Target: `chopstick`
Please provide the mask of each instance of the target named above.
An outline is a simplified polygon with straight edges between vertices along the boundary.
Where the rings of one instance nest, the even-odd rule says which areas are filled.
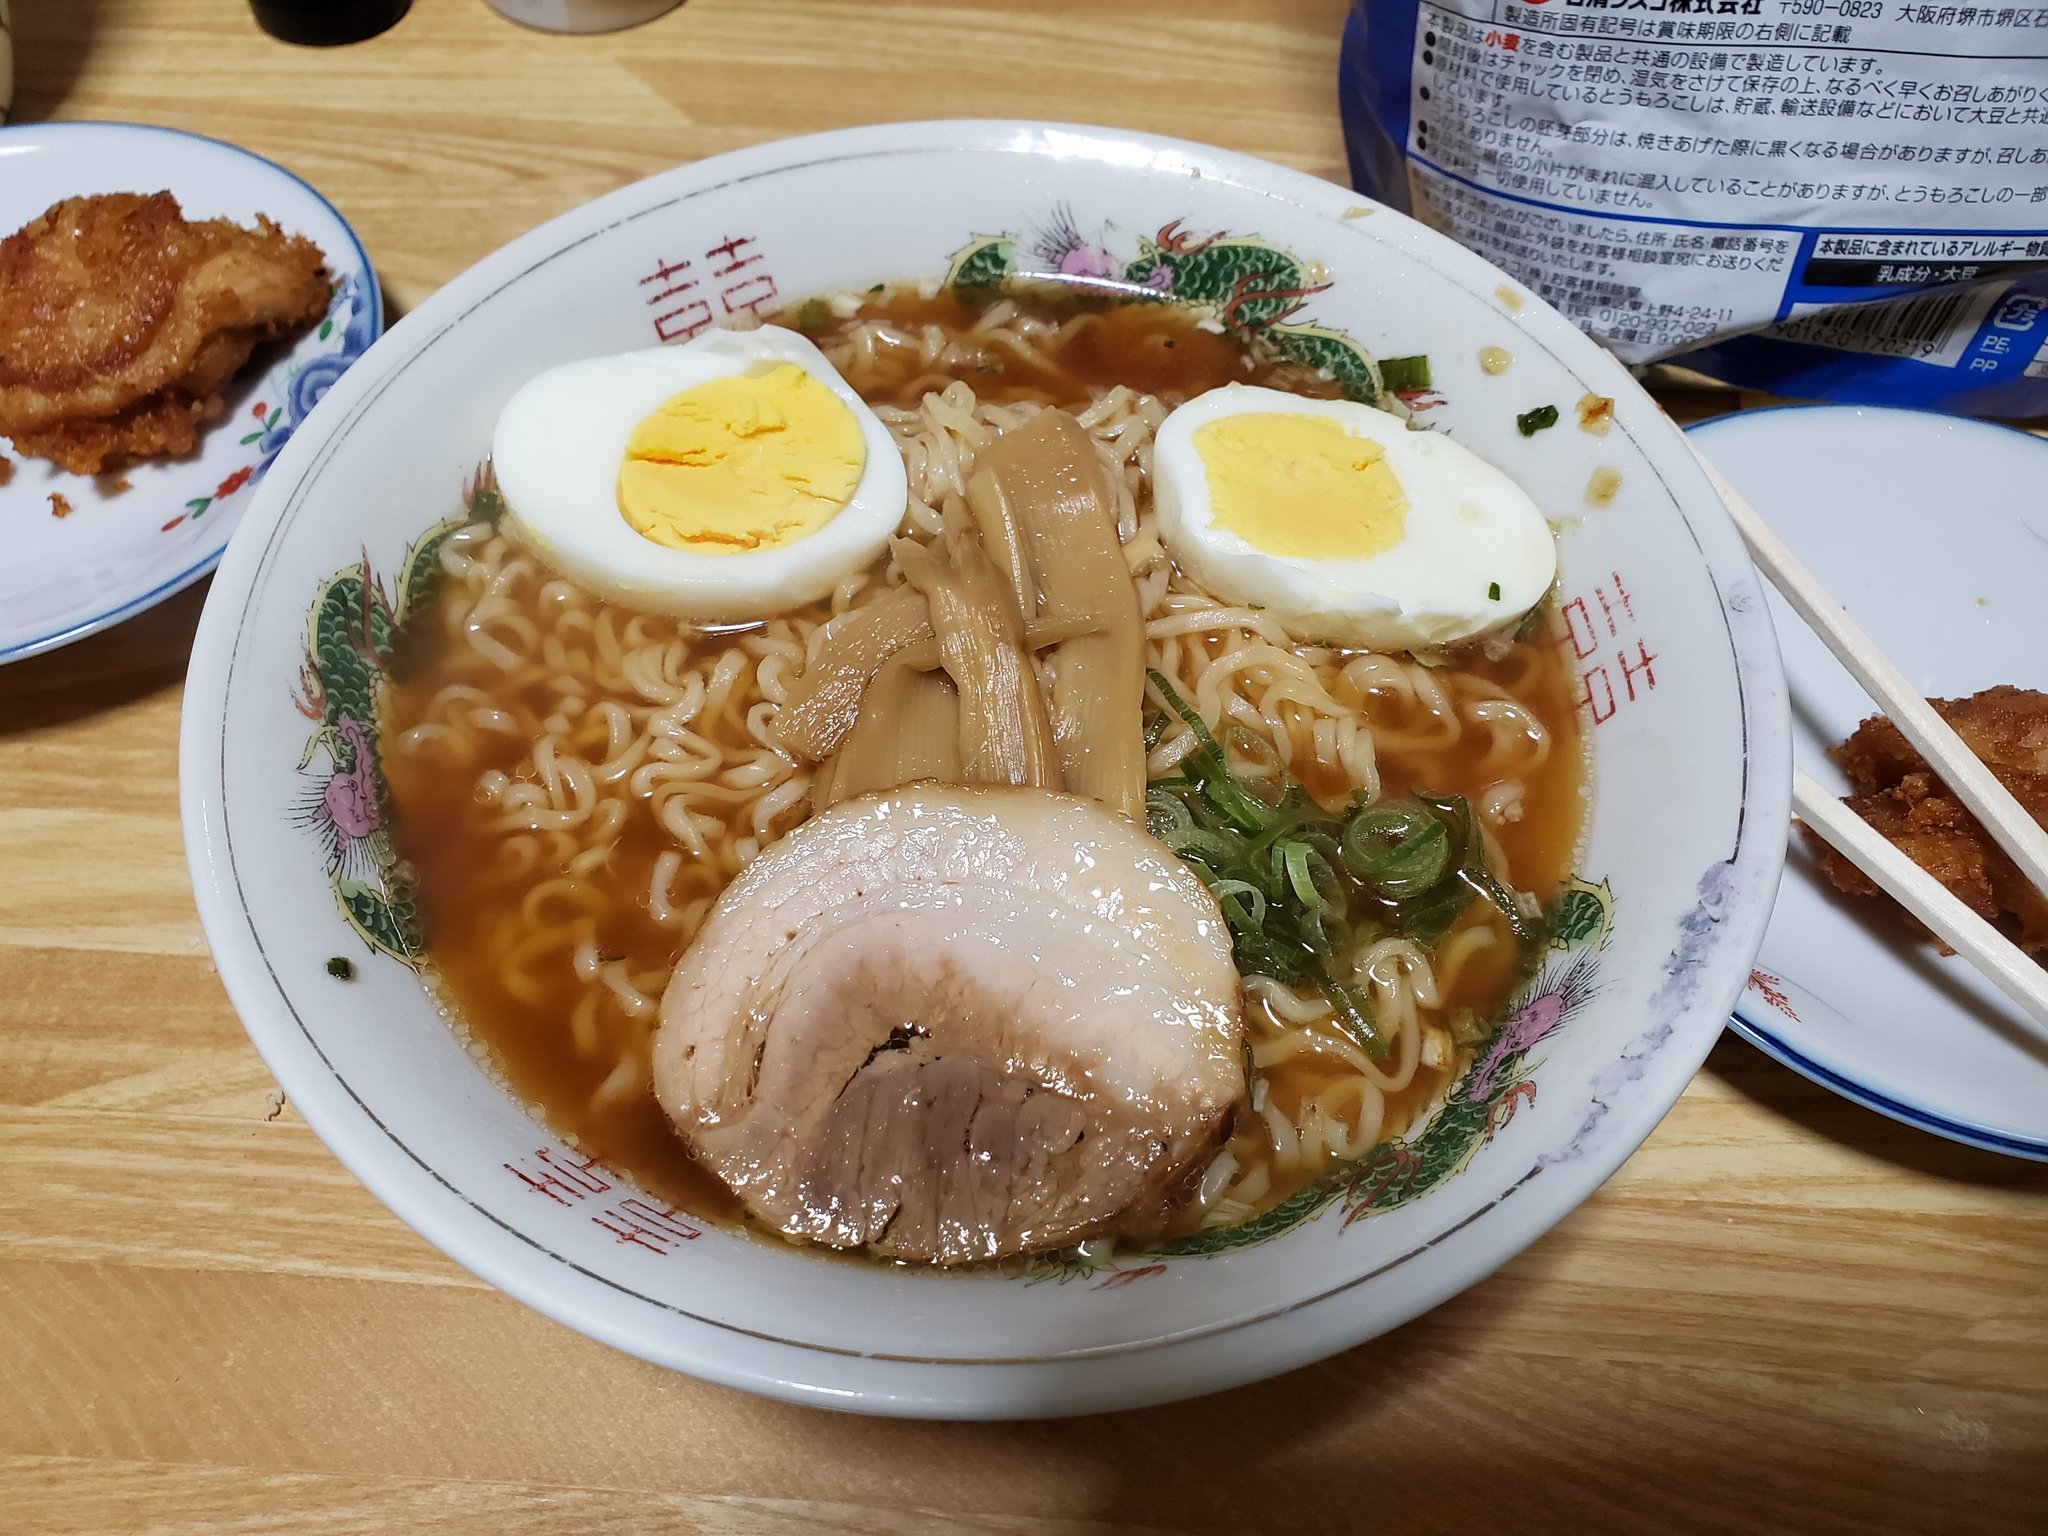
[[[2048,1039],[2048,972],[1801,769],[1794,774],[1793,801],[1795,813],[2025,1012],[2037,1026],[2041,1038]]]
[[[2018,802],[1729,483],[1694,446],[1693,451],[1723,499],[1755,563],[1940,778],[1950,788],[2036,889],[2048,895],[2048,834]]]

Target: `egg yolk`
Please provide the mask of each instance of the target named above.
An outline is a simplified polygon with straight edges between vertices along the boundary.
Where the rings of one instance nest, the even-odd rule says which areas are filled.
[[[865,469],[865,440],[854,413],[832,390],[795,364],[780,364],[758,374],[735,374],[692,387],[667,399],[635,427],[628,444],[617,485],[618,505],[629,526],[658,544],[695,553],[738,553],[786,545],[818,530],[850,501]]]
[[[1210,422],[1196,430],[1191,439],[1205,469],[1213,525],[1241,537],[1254,548],[1270,555],[1325,559],[1361,559],[1378,555],[1401,542],[1409,501],[1379,442],[1351,434],[1335,419],[1301,414],[1239,414]]]

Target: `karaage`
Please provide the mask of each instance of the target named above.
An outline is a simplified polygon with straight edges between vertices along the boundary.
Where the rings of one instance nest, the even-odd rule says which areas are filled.
[[[1857,791],[1844,802],[1979,915],[2005,925],[2029,953],[2048,956],[2048,895],[2035,890],[1886,717],[1871,716],[1832,755]],[[2034,819],[2048,826],[2048,694],[1999,685],[1967,698],[1929,701]],[[1838,889],[1851,894],[1880,895],[1879,889],[1865,874],[1806,829],[1821,867]]]
[[[308,326],[324,312],[331,292],[319,248],[260,216],[253,231],[224,220],[186,221],[170,192],[75,197],[58,203],[0,244],[0,430],[22,454],[48,458],[72,473],[96,473],[141,459],[182,455],[195,447],[201,428],[224,412],[223,388],[259,344]]]

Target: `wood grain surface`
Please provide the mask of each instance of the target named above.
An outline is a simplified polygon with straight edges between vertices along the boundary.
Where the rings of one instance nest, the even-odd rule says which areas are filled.
[[[0,1532],[846,1532],[1403,1531],[2040,1532],[2048,1518],[2048,1170],[1934,1140],[1843,1103],[1728,1039],[1650,1142],[1583,1209],[1494,1277],[1399,1332],[1316,1367],[1216,1398],[1104,1419],[1023,1425],[902,1425],[788,1407],[659,1372],[544,1320],[457,1270],[374,1202],[307,1131],[249,1046],[214,976],[191,904],[176,814],[176,746],[183,665],[204,589],[72,649],[0,670]],[[298,50],[264,39],[235,0],[18,0],[18,117],[161,122],[230,139],[290,166],[331,197],[364,237],[398,312],[502,242],[582,200],[678,162],[792,133],[909,116],[1021,115],[1104,122],[1197,137],[1341,178],[1333,83],[1343,0],[807,0],[693,0],[656,24],[608,38],[560,38],[518,30],[475,0],[421,0],[391,34],[352,49]]]

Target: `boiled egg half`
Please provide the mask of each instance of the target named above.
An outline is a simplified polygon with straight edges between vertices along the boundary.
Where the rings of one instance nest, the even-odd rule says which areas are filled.
[[[1442,434],[1410,430],[1400,417],[1355,402],[1313,399],[1235,383],[1200,395],[1170,413],[1155,435],[1154,497],[1164,544],[1186,574],[1225,601],[1259,606],[1295,639],[1387,651],[1443,647],[1513,623],[1545,596],[1556,575],[1555,535],[1537,505],[1509,476]]]
[[[904,463],[888,431],[811,342],[788,329],[766,327],[746,332],[712,331],[681,345],[577,361],[539,374],[516,391],[499,416],[493,439],[493,466],[510,529],[560,574],[622,604],[708,622],[740,622],[774,615],[828,594],[841,578],[875,560],[905,515],[907,484]]]

